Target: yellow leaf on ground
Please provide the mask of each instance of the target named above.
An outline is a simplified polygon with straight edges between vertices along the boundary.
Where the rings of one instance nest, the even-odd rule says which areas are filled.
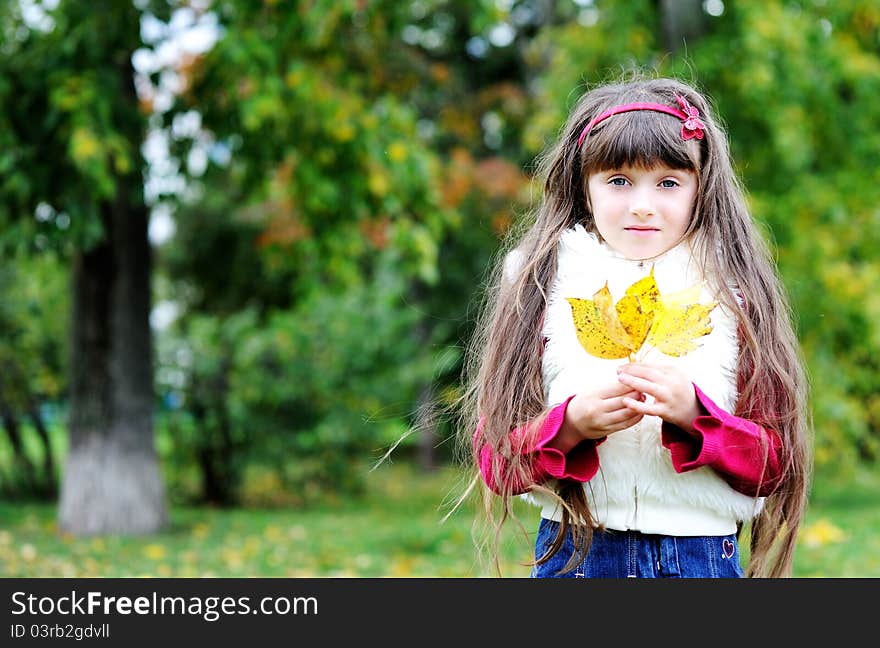
[[[832,543],[840,542],[846,538],[846,534],[842,530],[826,519],[821,519],[805,527],[801,534],[801,540],[807,545],[813,547],[820,547]]]
[[[21,557],[26,561],[30,562],[34,560],[37,556],[37,550],[32,544],[26,543],[20,548]]]
[[[148,544],[144,549],[144,555],[148,558],[152,560],[160,560],[164,559],[166,555],[166,551],[164,546],[157,544]]]

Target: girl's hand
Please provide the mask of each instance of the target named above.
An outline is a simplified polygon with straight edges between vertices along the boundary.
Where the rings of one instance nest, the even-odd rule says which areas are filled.
[[[625,400],[629,399],[639,403],[644,396],[631,388],[621,384],[613,384],[606,388],[592,393],[579,393],[569,401],[564,422],[560,433],[561,449],[567,450],[566,446],[572,447],[584,439],[598,439],[636,424],[644,415],[627,406]]]
[[[627,396],[623,398],[624,404],[633,411],[643,415],[659,416],[664,420],[677,426],[689,433],[693,433],[693,420],[702,413],[692,382],[681,370],[672,366],[641,363],[632,363],[618,367],[618,378],[623,386],[653,397],[653,402],[642,401]]]

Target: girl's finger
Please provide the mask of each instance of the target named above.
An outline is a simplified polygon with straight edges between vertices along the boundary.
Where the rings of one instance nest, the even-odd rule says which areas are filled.
[[[632,388],[633,390],[649,394],[656,397],[657,395],[657,384],[646,379],[623,373],[618,376],[620,382]]]
[[[630,392],[635,391],[620,381],[616,383],[612,383],[609,387],[603,389],[597,393],[598,397],[603,400],[618,398]]]
[[[634,390],[628,390],[626,393],[619,397],[607,400],[609,414],[628,409],[623,400],[624,398],[628,397],[633,399],[642,401],[646,398],[645,394]]]
[[[605,421],[607,425],[616,426],[627,421],[633,417],[634,419],[633,410],[626,407],[621,408],[621,409],[609,414]],[[637,417],[641,417],[641,414],[638,414]]]
[[[627,418],[615,425],[608,429],[614,431],[619,431],[630,428],[638,423],[643,418],[643,414],[637,414]]]
[[[643,415],[647,415],[660,416],[662,411],[662,406],[656,402],[651,404],[626,397],[622,398],[628,408]]]
[[[629,375],[655,382],[661,380],[665,372],[659,367],[652,365],[637,363],[630,363],[632,364],[623,365],[618,368],[618,375]]]

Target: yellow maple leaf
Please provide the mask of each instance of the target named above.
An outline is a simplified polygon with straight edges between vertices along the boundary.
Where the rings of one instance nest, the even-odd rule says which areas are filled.
[[[603,326],[609,338],[618,345],[634,351],[640,346],[632,337],[623,322],[606,282],[605,286],[594,294],[593,300],[597,309]],[[627,314],[631,316],[630,307],[626,308]]]
[[[636,351],[643,345],[655,318],[656,304],[660,294],[659,289],[654,278],[654,269],[652,265],[649,275],[632,284],[625,292],[624,296],[617,302],[616,311],[623,327],[629,335]]]
[[[607,284],[593,295],[593,299],[566,298],[571,306],[577,338],[584,349],[592,355],[606,359],[632,358],[647,343],[668,355],[678,357],[696,348],[696,339],[712,332],[709,315],[718,303],[699,304],[700,286],[696,285],[682,291],[665,296],[661,295],[655,280],[653,266],[649,275],[632,284],[615,304]]]
[[[600,358],[611,359],[627,358],[633,351],[629,346],[616,342],[609,333],[599,308],[594,300],[590,300],[578,298],[566,298],[572,309],[573,320],[576,330],[577,338],[585,350],[589,353]]]
[[[638,296],[645,306],[649,306],[656,302],[660,295],[659,288],[654,277],[654,267],[652,266],[650,273],[645,277],[635,282],[625,291],[625,295]]]
[[[647,337],[647,342],[665,354],[674,357],[679,357],[697,348],[697,339],[710,333],[712,329],[710,314],[718,303],[699,304],[700,286],[696,285],[665,297],[661,296],[656,303],[655,317],[650,331]]]

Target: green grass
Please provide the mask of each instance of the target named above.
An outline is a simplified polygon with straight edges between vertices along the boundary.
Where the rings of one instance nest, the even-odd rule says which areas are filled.
[[[57,533],[53,504],[0,503],[0,576],[19,577],[493,577],[491,569],[478,563],[471,534],[475,503],[469,501],[441,523],[449,497],[460,492],[461,476],[449,469],[426,474],[407,464],[389,464],[367,475],[367,494],[358,500],[325,501],[308,507],[220,509],[173,507],[168,530],[154,536],[138,538],[113,537],[77,538]],[[880,577],[880,508],[877,496],[880,479],[871,475],[844,487],[815,486],[795,561],[795,577]],[[517,510],[529,531],[525,538],[509,525],[502,538],[504,576],[526,577],[530,568],[521,564],[530,559],[538,510],[517,502]]]
[[[799,537],[798,552],[795,558],[795,576],[806,577],[880,577],[880,479],[876,470],[853,475],[846,482],[817,480],[813,488],[803,530]]]

